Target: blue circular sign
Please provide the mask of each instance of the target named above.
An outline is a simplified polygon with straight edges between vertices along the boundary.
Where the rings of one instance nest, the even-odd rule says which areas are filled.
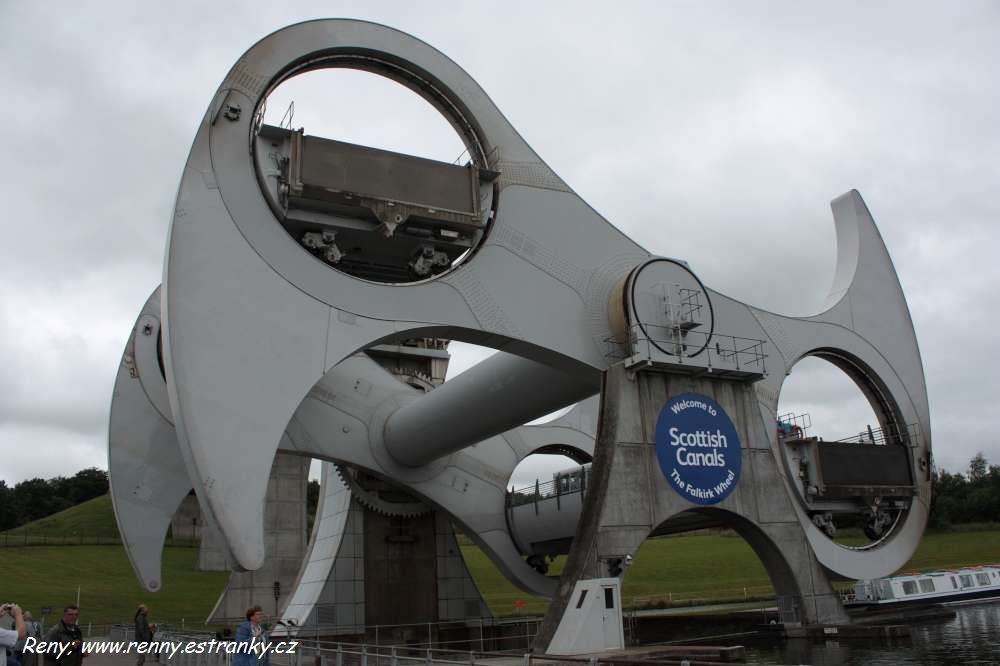
[[[686,500],[701,505],[715,504],[726,498],[737,485],[741,468],[741,443],[735,427],[723,408],[709,397],[694,393],[684,393],[673,398],[663,407],[658,418],[655,434],[656,450],[661,470],[671,487]]]

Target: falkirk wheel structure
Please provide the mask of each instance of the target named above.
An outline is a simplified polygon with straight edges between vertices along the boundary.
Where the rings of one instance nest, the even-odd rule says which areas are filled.
[[[718,293],[697,277],[697,262],[653,256],[593,210],[531,149],[471,77],[440,52],[411,36],[380,25],[350,20],[316,20],[281,29],[252,46],[229,71],[200,122],[177,194],[161,289],[146,303],[124,354],[112,408],[109,459],[115,511],[136,573],[147,590],[159,589],[161,551],[170,517],[192,487],[236,571],[253,572],[268,558],[265,500],[276,452],[327,460],[318,527],[284,608],[285,619],[313,617],[321,603],[369,604],[334,624],[372,624],[376,605],[412,606],[425,622],[486,612],[462,567],[448,573],[454,523],[521,589],[553,600],[534,649],[562,654],[614,646],[617,639],[592,629],[608,608],[619,611],[622,568],[648,536],[718,525],[738,531],[760,557],[778,594],[785,622],[826,623],[847,621],[830,579],[888,576],[909,560],[923,532],[930,498],[930,422],[922,364],[906,302],[884,243],[860,194],[852,191],[832,201],[838,253],[834,282],[822,313],[799,319],[769,312]],[[465,142],[470,161],[459,166],[341,142],[263,123],[264,100],[283,80],[321,68],[351,68],[379,74],[406,86],[438,109]],[[870,442],[836,442],[779,437],[774,426],[782,381],[795,363],[807,355],[827,359],[851,377],[867,397],[880,423]],[[516,463],[536,451],[563,451],[593,463],[583,504],[554,518],[533,508],[536,521],[509,507],[506,486]],[[442,384],[393,365],[391,349],[441,348],[444,340],[460,340],[502,352]],[[413,558],[414,567],[437,568],[413,596],[394,597],[378,544],[437,543]],[[870,541],[854,548],[838,544],[829,535],[833,516],[861,514]],[[561,578],[545,577],[539,558],[554,548],[569,555]],[[397,521],[357,523],[354,499]],[[540,427],[523,424],[578,402],[569,415]],[[418,536],[392,540],[403,518]]]

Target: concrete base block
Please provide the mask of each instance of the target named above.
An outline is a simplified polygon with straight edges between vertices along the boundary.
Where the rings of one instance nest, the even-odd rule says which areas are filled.
[[[635,554],[642,542],[652,534],[670,530],[671,525],[690,524],[694,517],[701,524],[732,528],[745,539],[761,559],[777,593],[783,621],[790,624],[843,623],[849,621],[824,569],[818,564],[796,514],[771,444],[774,423],[765,424],[750,382],[704,376],[700,377],[647,371],[631,374],[620,364],[607,370],[602,397],[602,412],[590,482],[574,541],[555,598],[533,644],[535,652],[546,652],[565,613],[577,581],[607,577],[619,560]],[[667,401],[683,393],[693,393],[711,398],[730,418],[740,441],[740,475],[730,493],[714,503],[697,504],[680,494],[662,473],[656,450],[656,421]]]
[[[252,572],[233,572],[225,589],[207,621],[216,624],[242,622],[247,608],[259,604],[268,616],[276,617],[279,609],[285,606],[293,590],[297,575],[305,558],[307,537],[306,530],[306,498],[310,460],[299,456],[278,453],[275,458],[268,487],[264,518],[267,555],[262,567]],[[274,582],[279,583],[279,598],[274,600]],[[212,558],[207,551],[202,559],[209,562]]]

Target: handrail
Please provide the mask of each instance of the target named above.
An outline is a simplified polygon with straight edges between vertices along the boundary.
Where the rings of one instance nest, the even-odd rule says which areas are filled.
[[[294,115],[295,105],[294,99],[292,100],[281,119],[279,123],[280,128],[291,130]],[[286,118],[287,120],[287,127],[286,124]]]
[[[869,427],[863,432],[833,441],[837,443],[872,444],[878,445],[893,444],[898,444],[915,441],[919,432],[918,423],[906,424],[906,441],[901,436],[902,433],[895,433],[893,429],[885,429],[881,428],[873,429]]]
[[[507,507],[513,507],[528,504],[541,500],[566,496],[578,493],[586,495],[587,481],[591,464],[586,463],[573,470],[564,470],[556,474],[556,478],[549,481],[536,480],[532,485],[509,489],[507,493]]]
[[[718,370],[733,370],[755,374],[766,374],[765,362],[767,355],[764,350],[764,340],[737,336],[716,331],[704,332],[692,329],[645,324],[632,326],[628,344],[622,347],[612,337],[605,340],[611,350],[605,354],[608,358],[619,360],[637,356],[652,360],[657,358],[666,359],[680,366],[705,367]],[[689,356],[694,350],[699,350],[696,356]]]

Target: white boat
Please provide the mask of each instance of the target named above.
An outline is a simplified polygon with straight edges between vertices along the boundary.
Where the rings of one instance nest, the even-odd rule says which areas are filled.
[[[1000,564],[921,573],[904,574],[878,579],[857,581],[855,585],[841,594],[846,607],[874,607],[923,604],[946,604],[994,598],[1000,598]]]

